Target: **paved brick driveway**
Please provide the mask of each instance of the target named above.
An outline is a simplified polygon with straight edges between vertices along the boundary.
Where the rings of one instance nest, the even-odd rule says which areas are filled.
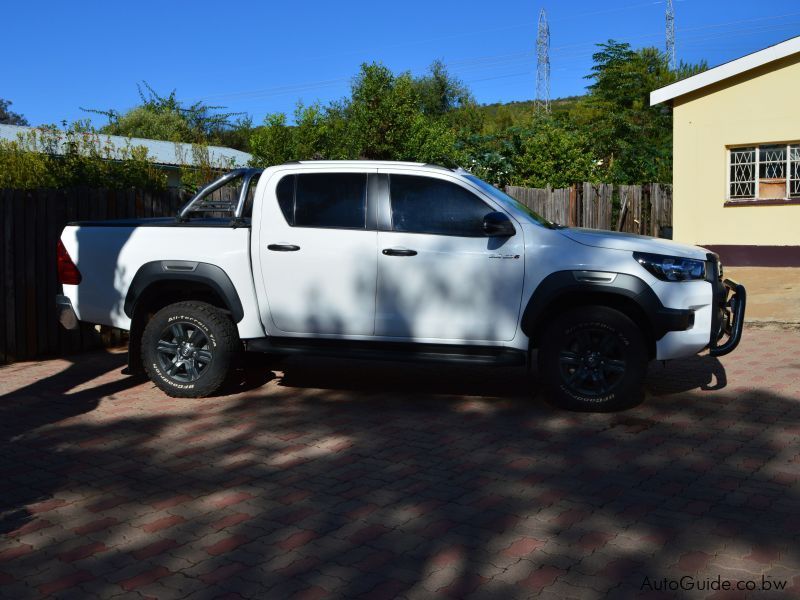
[[[239,393],[200,402],[168,400],[150,385],[121,376],[123,353],[88,353],[72,358],[0,368],[0,597],[211,598],[435,597],[443,596],[491,598],[637,596],[646,577],[652,589],[687,575],[697,580],[787,581],[787,591],[762,595],[773,599],[800,595],[800,332],[750,330],[736,354],[718,361],[704,357],[651,367],[645,405],[616,416],[561,414],[526,396],[526,378],[518,370],[406,366],[297,359],[278,365],[274,374],[252,371]],[[676,594],[692,599],[717,592],[695,591]]]

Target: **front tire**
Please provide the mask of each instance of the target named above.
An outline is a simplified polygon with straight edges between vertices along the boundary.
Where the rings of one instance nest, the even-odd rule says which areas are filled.
[[[556,406],[570,410],[588,412],[608,412],[622,410],[639,404],[643,398],[643,382],[647,371],[648,354],[643,334],[638,326],[628,317],[619,311],[604,306],[589,306],[568,310],[557,317],[544,333],[539,350],[539,375],[548,389],[550,401]]]
[[[241,348],[237,330],[232,320],[214,306],[201,302],[179,302],[165,307],[156,313],[146,326],[142,338],[142,359],[146,372],[154,384],[171,397],[195,398],[207,397],[218,391],[228,377],[234,357]]]

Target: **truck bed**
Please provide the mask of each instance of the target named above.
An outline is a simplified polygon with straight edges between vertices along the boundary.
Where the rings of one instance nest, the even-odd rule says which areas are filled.
[[[81,273],[83,278],[79,285],[64,285],[64,293],[71,301],[78,318],[83,321],[130,330],[131,316],[125,313],[125,300],[134,277],[142,267],[151,263],[169,263],[175,261],[184,261],[188,263],[205,263],[220,267],[229,277],[246,308],[243,319],[237,324],[242,338],[262,337],[265,333],[261,324],[252,278],[250,255],[250,229],[248,225],[232,226],[230,219],[217,219],[209,218],[180,222],[173,218],[150,218],[70,223],[63,231],[61,240]]]

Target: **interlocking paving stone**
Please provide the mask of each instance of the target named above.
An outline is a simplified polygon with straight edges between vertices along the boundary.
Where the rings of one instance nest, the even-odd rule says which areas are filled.
[[[0,597],[127,598],[401,597],[528,598],[658,597],[641,591],[643,579],[681,578],[788,581],[786,596],[800,591],[800,448],[800,362],[795,360],[799,331],[747,329],[739,350],[719,360],[704,356],[650,366],[645,404],[621,414],[564,414],[529,396],[530,384],[524,370],[369,363],[297,358],[248,370],[229,394],[202,400],[167,399],[151,384],[119,374],[126,356],[118,351],[87,353],[64,359],[0,366]]]

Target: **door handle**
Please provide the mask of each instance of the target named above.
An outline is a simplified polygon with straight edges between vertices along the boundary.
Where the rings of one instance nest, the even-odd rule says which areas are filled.
[[[414,250],[406,249],[391,248],[382,250],[382,254],[389,256],[414,256],[418,253]]]
[[[267,246],[267,249],[271,251],[286,252],[291,252],[300,250],[300,247],[296,245],[286,244],[271,244]]]

